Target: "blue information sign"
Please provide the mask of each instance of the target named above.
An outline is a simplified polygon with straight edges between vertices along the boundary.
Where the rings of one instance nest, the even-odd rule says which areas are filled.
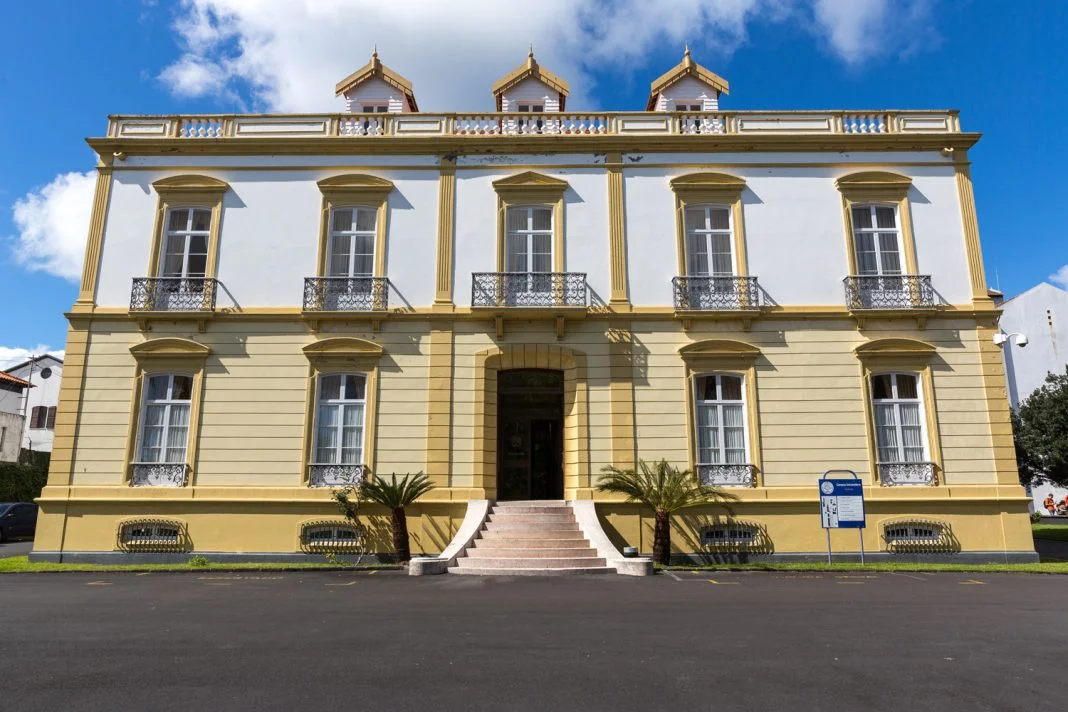
[[[823,528],[865,528],[865,514],[862,482],[856,479],[821,479],[819,482],[821,515]]]

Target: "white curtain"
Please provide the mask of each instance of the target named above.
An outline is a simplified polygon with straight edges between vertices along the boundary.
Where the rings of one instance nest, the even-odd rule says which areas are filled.
[[[169,409],[169,422],[167,430],[166,456],[165,463],[180,463],[185,461],[185,456],[189,417],[189,404],[170,404]]]
[[[743,464],[747,461],[744,438],[744,414],[742,405],[723,405],[725,463],[731,464]]]
[[[875,410],[876,432],[878,455],[879,462],[892,463],[901,461],[898,438],[896,409],[894,404],[875,404]]]
[[[318,421],[316,443],[316,462],[323,464],[335,463],[337,456],[338,406],[334,405],[320,406],[318,413]]]

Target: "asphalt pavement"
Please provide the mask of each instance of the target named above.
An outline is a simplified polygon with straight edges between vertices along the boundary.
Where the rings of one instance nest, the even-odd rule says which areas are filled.
[[[19,556],[25,556],[32,550],[33,544],[33,540],[17,540],[15,541],[8,541],[0,542],[0,558]]]
[[[677,572],[644,579],[610,575],[567,578],[406,577],[399,572],[166,573],[0,575],[0,696],[5,709],[92,710],[538,710],[905,710],[1059,710],[1068,640],[1068,576],[960,574],[852,574]]]

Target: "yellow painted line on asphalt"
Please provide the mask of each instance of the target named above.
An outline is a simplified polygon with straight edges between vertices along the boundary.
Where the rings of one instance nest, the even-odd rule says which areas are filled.
[[[153,573],[149,571],[150,572],[141,572],[136,574],[136,576],[145,576],[150,575]]]
[[[351,582],[343,583],[328,583],[324,585],[328,586],[351,586],[356,584],[356,581],[349,581]]]
[[[837,584],[844,585],[865,585],[865,581],[854,581],[852,580],[842,581],[841,580],[836,582]]]
[[[879,578],[875,575],[853,575],[844,574],[840,575],[836,575],[836,578],[841,579],[874,579]]]
[[[378,572],[376,570],[372,570],[368,572],[368,575],[374,575]]]
[[[712,579],[708,579],[708,582],[713,584],[720,585],[739,585],[739,582],[733,581],[717,581]]]
[[[103,586],[114,585],[110,582],[98,581],[92,581],[94,582],[89,582],[85,585],[94,586]]]
[[[985,583],[981,581],[971,579],[969,580],[957,582],[961,585],[985,585]]]

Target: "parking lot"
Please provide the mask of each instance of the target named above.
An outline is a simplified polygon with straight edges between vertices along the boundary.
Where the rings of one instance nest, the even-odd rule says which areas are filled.
[[[1068,637],[1068,577],[958,574],[718,573],[678,571],[646,579],[606,576],[547,578],[407,577],[399,572],[336,572],[41,574],[0,576],[0,654],[4,661],[0,697],[16,709],[215,709],[242,710],[336,708],[410,710],[730,709],[735,710],[1035,710],[1063,708],[1057,694]]]

